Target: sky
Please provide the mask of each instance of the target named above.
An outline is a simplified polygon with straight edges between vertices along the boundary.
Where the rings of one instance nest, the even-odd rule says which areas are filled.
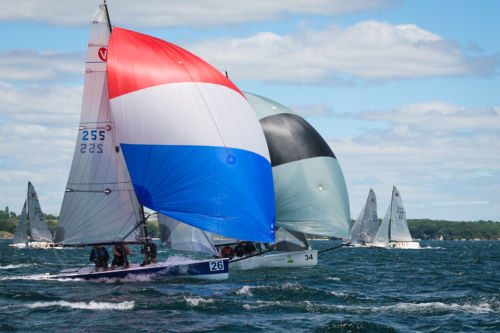
[[[240,89],[272,99],[296,111],[315,127],[330,145],[342,168],[348,189],[352,218],[357,218],[371,187],[377,195],[379,217],[383,217],[389,203],[393,184],[399,188],[409,218],[447,219],[457,221],[500,220],[500,19],[500,2],[495,0],[468,1],[460,0],[371,0],[306,0],[269,1],[214,0],[162,1],[108,0],[111,24],[167,40],[191,51],[222,71],[227,71],[230,78]],[[100,1],[62,0],[44,1],[32,0],[0,1],[0,151],[0,209],[6,207],[19,214],[25,199],[28,179],[35,185],[43,212],[58,215],[69,172],[77,134],[82,95],[85,54],[91,19]]]

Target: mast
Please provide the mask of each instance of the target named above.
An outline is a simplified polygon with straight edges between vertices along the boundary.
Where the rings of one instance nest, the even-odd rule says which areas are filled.
[[[30,217],[29,210],[30,212],[29,195],[29,180],[28,182],[28,186],[26,198],[26,236],[26,240],[27,242],[29,238],[30,242],[32,239],[31,234]]]
[[[388,242],[390,242],[391,238],[391,234],[392,216],[392,208],[394,197],[394,185],[393,188],[391,197],[390,210],[389,223],[388,238]]]
[[[110,33],[112,32],[112,25],[111,25],[109,13],[107,5],[106,0],[104,0],[104,6],[106,14],[108,26]]]

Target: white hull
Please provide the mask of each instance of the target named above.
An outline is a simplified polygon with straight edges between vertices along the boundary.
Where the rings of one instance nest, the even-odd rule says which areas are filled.
[[[16,248],[39,248],[46,249],[55,248],[59,249],[63,248],[59,246],[55,246],[54,243],[46,242],[29,242],[26,244],[27,243],[23,243],[9,244],[9,247]]]
[[[411,241],[399,241],[397,242],[390,242],[389,245],[390,248],[401,249],[419,249],[421,248],[419,242]]]
[[[317,260],[318,250],[305,250],[307,251],[287,252],[277,253],[271,254],[267,254],[251,257],[250,258],[235,262],[230,262],[231,269],[235,269],[246,270],[262,268],[291,267],[304,267],[317,265]]]
[[[370,246],[373,247],[377,247],[391,249],[419,249],[421,248],[419,242],[413,241],[395,241],[397,242],[383,243],[374,243]]]
[[[363,248],[367,247],[371,247],[374,245],[371,243],[360,244],[358,243],[349,243],[349,244],[345,246],[350,247],[354,247],[359,248],[357,247]]]

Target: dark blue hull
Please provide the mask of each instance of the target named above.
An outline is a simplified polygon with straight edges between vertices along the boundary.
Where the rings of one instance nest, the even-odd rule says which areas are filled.
[[[147,265],[142,267],[136,264],[126,269],[119,269],[95,272],[94,268],[70,269],[66,269],[53,276],[54,279],[82,279],[86,280],[109,279],[121,279],[136,276],[150,276],[173,277],[188,277],[200,279],[221,280],[228,278],[228,259],[213,259],[193,262],[182,264],[177,264],[159,263]]]

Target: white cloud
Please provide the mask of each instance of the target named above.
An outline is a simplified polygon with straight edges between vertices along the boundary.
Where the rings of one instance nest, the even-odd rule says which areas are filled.
[[[403,78],[468,75],[491,75],[499,64],[497,59],[485,57],[468,57],[461,53],[459,45],[414,25],[392,25],[386,22],[364,21],[345,28],[335,25],[331,25],[323,30],[306,30],[293,35],[282,36],[269,32],[262,32],[246,38],[223,38],[193,43],[187,47],[220,69],[228,69],[231,77],[237,80],[260,80],[280,82],[313,83],[321,83],[344,76],[373,80],[399,79]]]
[[[389,0],[374,0],[370,1],[360,0],[313,0],[307,1],[297,0],[279,1],[257,0],[252,1],[240,0],[192,0],[184,2],[180,1],[150,0],[146,1],[121,0],[108,2],[112,23],[122,25],[134,22],[134,26],[151,27],[178,26],[192,26],[196,27],[217,26],[278,19],[286,13],[298,13],[324,15],[338,15],[360,11],[378,9],[388,6],[393,1]],[[64,26],[85,26],[89,22],[96,7],[102,1],[54,0],[49,2],[34,0],[20,0],[15,2],[4,0],[0,0],[0,20],[9,21],[28,20]]]
[[[57,126],[72,126],[76,128],[79,117],[83,88],[79,86],[51,85],[35,84],[22,87],[0,81],[0,117],[5,120],[21,124],[48,125],[52,127]]]
[[[58,212],[68,175],[76,137],[81,104],[82,86],[72,87],[57,85],[32,85],[21,87],[6,83],[0,82],[0,168],[1,172],[0,183],[0,202],[19,214],[26,195],[27,181],[32,181],[39,195],[44,212],[58,214]]]
[[[19,82],[51,81],[72,80],[80,80],[84,72],[84,53],[65,53],[46,50],[41,51],[24,49],[26,50],[14,50],[0,51],[0,81]]]
[[[500,220],[500,200],[498,196],[500,189],[500,154],[499,107],[489,107],[467,108],[447,103],[433,102],[404,106],[396,109],[362,114],[362,118],[375,121],[386,120],[392,126],[388,129],[373,129],[355,138],[329,139],[330,144],[341,164],[349,186],[352,214],[357,216],[370,187],[374,188],[378,195],[379,203],[379,215],[383,215],[387,206],[392,185],[397,185],[403,195],[409,218],[422,218],[426,217],[459,220],[468,220],[487,219]]]

